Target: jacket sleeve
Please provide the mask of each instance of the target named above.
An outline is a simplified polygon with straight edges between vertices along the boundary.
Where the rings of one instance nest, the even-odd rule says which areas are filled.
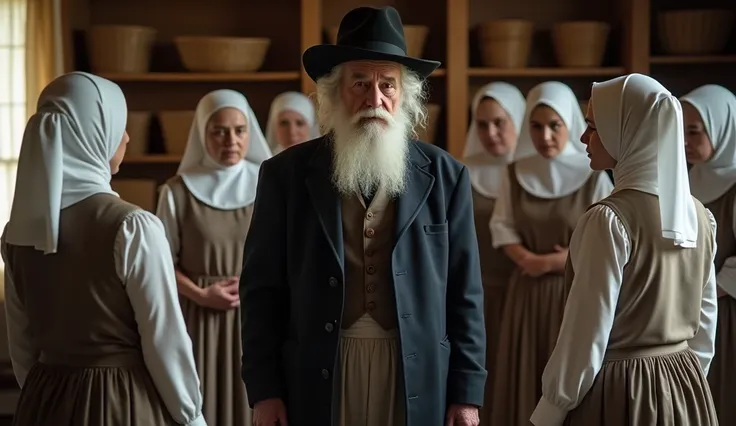
[[[485,368],[486,350],[486,338],[484,322],[483,293],[477,241],[474,219],[472,195],[468,171],[463,166],[450,200],[447,216],[449,224],[449,256],[447,294],[447,329],[451,346],[450,369],[447,384],[448,403],[482,406],[487,373]]]
[[[281,349],[289,318],[289,292],[284,266],[286,262],[286,214],[284,194],[279,182],[279,172],[271,161],[266,161],[261,166],[254,209],[248,234],[244,245],[243,264],[239,287],[241,303],[242,347],[248,349],[243,351],[242,364],[242,375],[247,391],[249,404],[252,408],[257,402],[267,399],[285,397],[285,389]]]

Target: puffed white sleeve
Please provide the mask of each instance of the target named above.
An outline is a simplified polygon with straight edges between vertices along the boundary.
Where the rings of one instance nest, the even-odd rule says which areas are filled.
[[[688,345],[697,356],[700,362],[703,371],[707,376],[715,351],[715,343],[718,315],[718,307],[716,285],[716,279],[714,259],[711,259],[706,283],[703,289],[703,298],[701,304],[700,321],[698,329],[694,337],[688,341]],[[710,211],[706,210],[713,233],[713,255],[715,256],[717,247],[716,240],[716,236],[717,226],[716,221]]]
[[[612,182],[608,175],[604,172],[598,172],[597,175],[597,181],[596,179],[593,195],[593,200],[591,200],[591,204],[596,203],[605,198],[611,195],[614,187]]]
[[[717,273],[716,278],[717,286],[730,295],[730,296],[736,298],[736,256],[733,256],[726,259],[720,270]],[[721,226],[730,226],[733,238],[736,238],[736,199],[731,209],[734,213],[732,223],[730,224],[723,223]]]
[[[40,352],[33,345],[29,335],[29,322],[24,305],[20,299],[16,290],[12,272],[7,255],[3,234],[0,244],[0,251],[4,264],[4,280],[5,306],[8,337],[9,353],[15,377],[21,389],[29,372],[39,358]]]
[[[159,196],[156,211],[156,215],[162,222],[171,251],[175,266],[178,263],[178,258],[180,247],[180,241],[179,226],[176,211],[176,207],[173,193],[168,185],[164,184],[160,188]]]
[[[523,241],[517,232],[513,215],[513,206],[511,200],[511,191],[508,173],[511,171],[508,170],[502,174],[499,188],[499,192],[489,225],[492,237],[492,244],[495,249],[506,245],[519,244]]]
[[[543,372],[542,381],[543,395],[530,419],[535,426],[558,426],[563,424],[568,412],[577,407],[593,385],[596,376],[602,367],[613,323],[623,276],[623,269],[629,259],[631,249],[629,236],[620,220],[608,206],[596,205],[586,212],[579,221],[571,238],[569,257],[575,274],[566,304],[562,323],[555,348]]]
[[[163,225],[157,217],[146,211],[138,210],[126,217],[116,237],[115,258],[118,275],[122,280],[134,311],[140,335],[145,364],[162,399],[170,414],[177,423],[190,426],[206,425],[202,412],[202,399],[199,380],[193,356],[192,343],[188,335],[179,303],[173,264]]]

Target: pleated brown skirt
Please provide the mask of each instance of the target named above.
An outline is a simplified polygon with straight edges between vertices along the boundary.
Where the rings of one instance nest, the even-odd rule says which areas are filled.
[[[708,376],[708,380],[719,420],[721,425],[736,425],[736,395],[734,391],[736,387],[736,299],[727,295],[718,298],[718,319],[714,359],[711,364]]]

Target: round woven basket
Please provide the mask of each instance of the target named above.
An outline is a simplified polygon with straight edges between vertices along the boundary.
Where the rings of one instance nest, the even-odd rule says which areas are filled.
[[[527,66],[531,49],[534,26],[532,22],[527,20],[507,19],[489,21],[481,24],[479,30],[482,64],[487,67],[504,68],[522,68]]]
[[[106,25],[97,25],[90,28],[87,32],[87,43],[92,71],[96,73],[144,73],[149,72],[152,47],[158,32],[153,28],[138,26]]]
[[[662,12],[658,14],[658,34],[660,43],[665,53],[679,55],[699,55],[719,53],[725,49],[734,21],[734,12],[727,10],[714,10],[683,10]]]
[[[407,49],[407,55],[413,57],[422,57],[426,40],[429,30],[428,26],[414,25],[405,25],[403,26]],[[328,30],[328,39],[331,44],[336,44],[337,36],[339,27],[330,27]]]
[[[199,36],[187,36],[185,37],[176,37],[174,41],[182,61],[187,70],[197,72],[253,72],[259,70],[262,66],[267,52],[272,41],[267,38],[211,37]]]
[[[130,140],[126,148],[126,154],[129,155],[136,156],[145,155],[148,151],[150,122],[152,115],[150,112],[129,112],[126,130],[129,136]]]
[[[564,22],[555,24],[552,30],[552,38],[555,55],[558,65],[562,67],[600,67],[603,61],[610,29],[610,25],[604,22],[584,21]]]
[[[422,128],[418,128],[416,131],[418,136],[417,137],[418,140],[430,143],[435,143],[436,133],[438,120],[440,116],[441,109],[441,105],[437,104],[427,104],[427,110],[428,114],[426,126]]]
[[[164,146],[167,154],[176,155],[183,155],[188,141],[190,129],[195,117],[195,111],[162,111],[158,113],[159,124],[160,123],[164,140]]]

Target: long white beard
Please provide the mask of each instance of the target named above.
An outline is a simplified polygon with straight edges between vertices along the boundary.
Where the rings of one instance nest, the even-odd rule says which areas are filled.
[[[402,109],[394,116],[382,109],[364,110],[351,117],[344,108],[339,106],[334,109],[331,129],[333,133],[333,182],[336,188],[342,195],[365,194],[373,194],[379,187],[390,197],[395,198],[402,194],[406,187],[406,177],[409,143],[410,121],[407,115]],[[382,118],[386,123],[375,120],[364,120],[371,117]]]

